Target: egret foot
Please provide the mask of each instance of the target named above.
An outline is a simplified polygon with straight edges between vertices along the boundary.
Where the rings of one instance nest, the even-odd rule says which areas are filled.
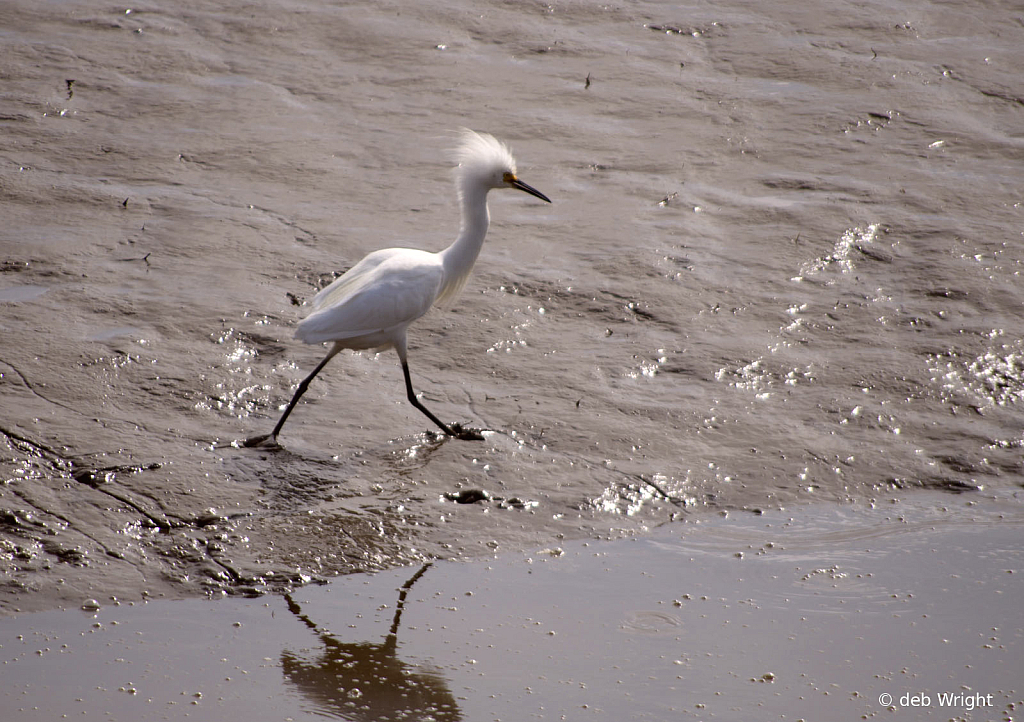
[[[263,434],[265,435],[254,436],[246,439],[242,442],[242,446],[248,448],[260,447],[275,448],[280,448],[279,443],[278,445],[276,434]]]
[[[450,427],[454,437],[463,440],[474,440],[472,441],[484,440],[485,438],[479,431],[465,427],[458,423],[452,423]]]

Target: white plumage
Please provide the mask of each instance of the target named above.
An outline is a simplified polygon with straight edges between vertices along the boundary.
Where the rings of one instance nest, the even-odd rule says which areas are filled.
[[[330,350],[313,372],[302,381],[272,433],[248,439],[244,445],[251,446],[268,441],[274,442],[285,421],[311,381],[334,355],[346,348],[355,350],[395,348],[402,365],[409,401],[449,435],[461,438],[483,438],[476,432],[444,424],[420,403],[413,390],[407,359],[406,330],[411,323],[422,316],[436,303],[450,303],[458,295],[468,278],[486,235],[489,223],[487,195],[491,189],[515,188],[550,203],[546,196],[517,178],[515,160],[506,146],[489,134],[464,130],[457,152],[456,184],[462,217],[460,232],[455,242],[438,253],[406,248],[382,249],[369,254],[314,297],[311,312],[297,327],[296,337],[309,344],[332,342]]]
[[[440,291],[444,278],[444,269],[437,254],[412,249],[392,248],[379,250],[370,254],[314,297],[311,314],[298,325],[295,336],[308,344],[345,341],[344,347],[352,349],[387,349],[399,327],[404,328],[427,312]]]
[[[499,177],[506,173],[516,174],[516,162],[508,147],[489,134],[463,129],[461,142],[455,153],[455,159],[458,164],[455,172],[458,180],[474,178],[481,182],[496,175]]]

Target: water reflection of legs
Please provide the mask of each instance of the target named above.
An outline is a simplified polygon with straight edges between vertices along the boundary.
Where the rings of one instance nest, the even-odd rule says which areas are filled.
[[[291,594],[285,595],[288,609],[317,635],[324,647],[282,652],[281,665],[286,679],[323,712],[346,719],[432,719],[449,722],[461,720],[462,715],[445,680],[434,671],[402,661],[397,654],[399,627],[408,592],[430,567],[429,563],[422,566],[400,589],[395,614],[384,642],[344,642],[321,628],[304,613]]]

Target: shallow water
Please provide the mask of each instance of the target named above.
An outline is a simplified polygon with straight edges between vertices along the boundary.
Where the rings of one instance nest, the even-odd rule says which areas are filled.
[[[646,537],[612,542],[573,542],[464,563],[449,561],[336,579],[324,587],[308,586],[286,597],[122,603],[96,599],[83,610],[51,611],[0,619],[0,653],[5,683],[0,696],[6,719],[23,722],[83,716],[116,719],[405,719],[428,720],[615,719],[872,719],[898,712],[961,720],[1011,719],[1024,702],[1019,666],[1024,634],[1019,611],[1024,555],[1019,544],[1023,520],[1017,501],[955,498],[924,492],[910,500],[873,509],[857,504],[807,506],[797,519],[777,511],[760,516],[738,513],[668,526]]]
[[[1022,177],[1024,166],[1021,15],[1014,3],[946,4],[910,1],[859,5],[730,3],[325,5],[298,1],[236,5],[202,1],[126,8],[85,3],[6,3],[0,14],[4,74],[0,182],[4,197],[0,276],[0,496],[4,611],[72,605],[95,595],[258,593],[337,573],[558,543],[563,538],[615,538],[717,510],[795,508],[812,501],[884,501],[922,487],[966,494],[1016,489],[1022,483]],[[239,449],[231,442],[268,431],[293,388],[323,353],[290,338],[314,291],[370,250],[397,244],[438,250],[454,237],[457,221],[446,150],[458,125],[490,131],[514,145],[522,177],[556,202],[493,194],[491,233],[462,300],[413,327],[412,372],[425,402],[442,418],[488,429],[485,442],[441,441],[405,400],[395,357],[342,355],[332,362],[288,423],[279,451]],[[492,496],[472,505],[452,499],[477,488]]]

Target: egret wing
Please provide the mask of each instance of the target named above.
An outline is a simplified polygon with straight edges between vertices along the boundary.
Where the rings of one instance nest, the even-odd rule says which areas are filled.
[[[356,292],[372,280],[374,270],[382,263],[408,249],[390,248],[376,251],[369,254],[330,284],[317,293],[311,303],[314,312],[323,308],[334,304],[347,296]]]
[[[437,297],[443,278],[443,268],[436,254],[410,249],[386,249],[371,254],[318,294],[313,300],[313,313],[300,323],[296,336],[310,344],[386,333],[397,327],[404,327],[427,312]]]

